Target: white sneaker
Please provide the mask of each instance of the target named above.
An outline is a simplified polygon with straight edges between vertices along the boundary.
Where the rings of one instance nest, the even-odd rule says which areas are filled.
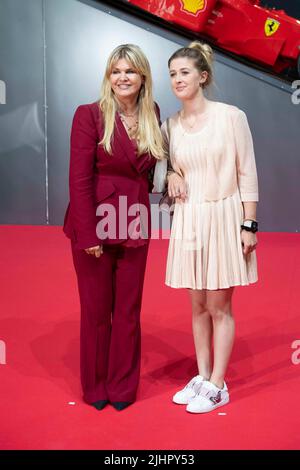
[[[193,413],[204,413],[209,412],[215,409],[228,403],[229,401],[229,393],[225,381],[222,390],[210,382],[208,381],[204,381],[199,392],[188,404],[186,411]]]
[[[194,398],[199,391],[200,391],[202,383],[204,382],[204,378],[200,375],[198,375],[193,378],[190,381],[184,388],[176,393],[173,397],[173,402],[177,404],[182,404],[187,405],[190,401],[190,400]]]

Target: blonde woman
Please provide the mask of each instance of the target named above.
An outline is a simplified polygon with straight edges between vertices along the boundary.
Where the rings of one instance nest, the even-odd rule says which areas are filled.
[[[257,281],[256,246],[257,242],[256,233],[257,229],[256,210],[258,197],[257,174],[251,134],[245,113],[234,106],[208,100],[202,92],[212,82],[212,48],[196,41],[174,53],[168,63],[172,89],[175,95],[182,103],[181,110],[164,123],[162,128],[165,139],[169,139],[169,153],[174,172],[169,173],[168,182],[169,195],[176,198],[176,202],[167,261],[166,284],[172,288],[189,288],[192,310],[192,321],[194,342],[198,368],[198,374],[190,380],[186,386],[174,395],[173,401],[178,404],[185,404],[187,412],[196,413],[208,412],[229,402],[229,392],[224,380],[234,340],[235,323],[232,313],[232,298],[234,286],[247,285]]]
[[[150,224],[150,210],[148,190],[148,177],[157,160],[163,156],[162,139],[159,126],[159,108],[153,101],[151,71],[147,58],[138,46],[127,44],[118,47],[112,52],[108,60],[99,102],[79,106],[74,116],[71,135],[70,180],[70,202],[65,218],[64,231],[71,240],[73,259],[77,275],[81,307],[81,378],[84,400],[100,411],[110,402],[118,410],[123,410],[136,399],[140,370],[140,314],[144,275],[149,242]]]

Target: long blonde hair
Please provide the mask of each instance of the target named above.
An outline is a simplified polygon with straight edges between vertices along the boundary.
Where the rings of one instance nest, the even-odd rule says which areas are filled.
[[[138,97],[138,128],[136,137],[138,149],[138,155],[145,153],[149,153],[158,159],[162,159],[164,155],[162,136],[155,111],[155,105],[152,93],[152,79],[150,66],[146,57],[142,51],[138,46],[129,44],[119,46],[113,50],[108,59],[104,78],[102,84],[100,102],[100,111],[102,112],[104,121],[104,136],[100,143],[110,155],[112,152],[111,143],[114,132],[116,113],[118,109],[118,105],[110,84],[110,76],[113,68],[116,62],[121,59],[125,59],[134,69],[138,73],[143,77],[143,82]]]

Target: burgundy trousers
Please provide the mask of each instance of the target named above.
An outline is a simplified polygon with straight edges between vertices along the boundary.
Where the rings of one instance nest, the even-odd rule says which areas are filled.
[[[140,374],[141,345],[140,314],[145,271],[148,249],[148,244],[142,246],[131,248],[120,245],[104,245],[104,251],[100,258],[96,258],[82,250],[72,248],[73,260],[77,276],[81,310],[80,343],[80,368],[83,397],[88,404],[99,400],[122,401],[135,402]]]

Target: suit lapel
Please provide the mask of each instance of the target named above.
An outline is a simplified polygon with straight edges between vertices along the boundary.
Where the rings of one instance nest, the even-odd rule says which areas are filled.
[[[116,113],[115,136],[114,143],[120,153],[124,153],[133,167],[139,174],[143,172],[149,165],[149,155],[148,153],[140,155],[141,156],[137,157],[135,148],[134,144],[130,139],[122,122],[118,113]]]

